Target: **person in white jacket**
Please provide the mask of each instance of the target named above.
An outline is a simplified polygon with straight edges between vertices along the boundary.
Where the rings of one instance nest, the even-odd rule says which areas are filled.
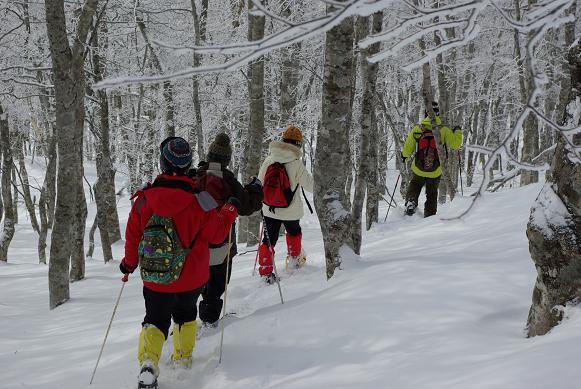
[[[283,132],[281,141],[271,141],[269,148],[270,152],[261,166],[258,177],[261,182],[265,183],[265,176],[269,167],[276,163],[283,164],[288,175],[290,186],[295,193],[288,207],[284,208],[273,208],[264,204],[262,210],[264,216],[265,230],[261,244],[258,249],[259,273],[268,284],[275,281],[273,270],[274,247],[278,239],[281,224],[285,225],[289,269],[297,268],[304,264],[305,258],[302,249],[302,235],[300,221],[304,214],[300,186],[309,192],[313,193],[313,178],[301,160],[303,135],[297,127],[290,126]]]

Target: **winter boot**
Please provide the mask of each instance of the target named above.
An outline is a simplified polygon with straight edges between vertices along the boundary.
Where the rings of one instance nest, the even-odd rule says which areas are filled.
[[[263,278],[273,272],[273,266],[274,248],[270,249],[266,244],[263,243],[259,246],[258,251],[259,273]]]
[[[410,216],[414,215],[417,207],[417,204],[413,201],[409,200],[411,201],[406,201],[405,206],[405,215]]]
[[[196,321],[192,321],[181,324],[174,323],[172,337],[173,345],[174,347],[172,355],[172,361],[175,366],[181,366],[186,368],[190,368],[192,364],[192,354],[195,344],[197,325]]]
[[[157,388],[157,378],[159,374],[158,364],[161,354],[165,338],[164,334],[156,327],[150,324],[145,324],[142,329],[139,337],[138,350],[138,360],[140,364],[140,373],[138,377],[138,388],[143,389],[152,389]]]

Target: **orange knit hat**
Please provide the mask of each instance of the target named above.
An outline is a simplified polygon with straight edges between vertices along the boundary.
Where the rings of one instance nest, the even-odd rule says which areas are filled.
[[[303,141],[303,137],[302,133],[300,129],[296,127],[291,125],[285,129],[282,135],[283,140],[289,140],[297,142],[301,142]]]

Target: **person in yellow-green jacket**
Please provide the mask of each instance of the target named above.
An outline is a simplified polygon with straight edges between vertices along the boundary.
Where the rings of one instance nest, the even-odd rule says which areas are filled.
[[[451,130],[442,124],[437,103],[433,102],[434,115],[433,119],[427,116],[421,123],[413,127],[407,136],[402,152],[402,158],[403,162],[413,154],[413,159],[411,164],[412,178],[408,186],[406,194],[406,215],[413,215],[417,207],[420,194],[423,186],[426,186],[426,200],[424,208],[424,217],[428,217],[436,214],[437,210],[438,188],[442,171],[435,138],[432,125],[439,129],[440,141],[445,149],[458,149],[462,143],[462,132],[459,126]]]

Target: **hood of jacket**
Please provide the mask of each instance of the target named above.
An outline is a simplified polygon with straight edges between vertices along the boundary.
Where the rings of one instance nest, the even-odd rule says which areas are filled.
[[[177,188],[152,187],[144,190],[143,195],[146,201],[155,214],[164,217],[172,217],[177,214],[182,212],[186,207],[192,207],[196,198],[193,193]],[[156,178],[171,181],[182,181],[194,188],[196,184],[192,179],[186,176],[173,176],[162,174]]]
[[[279,141],[271,141],[269,148],[270,152],[270,156],[274,162],[285,163],[300,159],[302,155],[301,149],[294,145],[287,143]]]

